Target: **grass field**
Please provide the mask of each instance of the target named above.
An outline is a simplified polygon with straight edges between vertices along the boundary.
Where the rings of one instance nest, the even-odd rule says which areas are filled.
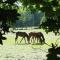
[[[20,43],[19,42],[21,39],[21,37],[18,38],[18,42],[19,44],[15,44],[15,33],[11,33],[11,32],[5,35],[3,35],[7,37],[7,40],[3,40],[3,46],[0,45],[0,60],[46,60],[47,59],[46,55],[48,52],[48,48],[51,48],[50,45],[51,47],[51,43],[52,43],[56,44],[54,43],[58,44],[59,47],[60,45],[60,36],[55,36],[53,32],[51,32],[47,34],[46,34],[44,30],[40,29],[31,29],[33,30],[29,29],[31,30],[14,30],[15,32],[18,31],[23,31],[24,33],[24,31],[28,33],[32,31],[38,32],[42,32],[44,34],[45,40],[48,45],[44,44],[45,45],[41,45],[33,44],[35,45],[29,44],[25,44],[24,40]],[[48,46],[49,44],[50,46]]]
[[[55,43],[56,42],[59,46],[60,44],[60,35],[56,36],[55,35],[53,32],[49,32],[47,35],[46,32],[42,29],[31,29],[33,30],[29,29],[31,30],[14,30],[15,32],[20,31],[29,33],[30,32],[42,32],[45,38],[46,43],[51,44],[51,43]],[[15,43],[15,38],[16,34],[14,33],[10,33],[12,32],[9,33],[5,35],[7,38],[8,39],[4,41],[3,39],[3,42],[6,46],[7,45],[14,45]],[[18,43],[21,39],[21,38],[20,36],[18,39]],[[24,42],[25,44],[24,39],[21,44],[23,43],[24,45]]]

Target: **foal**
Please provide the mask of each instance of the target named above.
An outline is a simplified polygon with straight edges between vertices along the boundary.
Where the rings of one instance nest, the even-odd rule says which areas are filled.
[[[16,32],[15,43],[16,43],[18,36],[22,37],[21,42],[20,40],[20,44],[24,37],[24,39],[26,44],[25,36],[27,38],[28,44],[29,42],[29,37],[27,33],[25,32]]]
[[[45,40],[44,35],[40,32],[30,32],[29,35],[29,37],[33,39],[33,43],[34,41],[34,37],[36,41],[36,37],[37,39],[37,44],[39,40],[40,43],[41,41],[41,45],[44,41],[45,43]],[[31,41],[32,43],[32,40]]]

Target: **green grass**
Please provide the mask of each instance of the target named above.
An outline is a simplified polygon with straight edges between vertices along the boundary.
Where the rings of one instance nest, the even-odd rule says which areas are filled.
[[[50,47],[51,46],[51,43],[54,43],[54,44],[57,43],[60,46],[60,36],[55,36],[54,33],[51,32],[47,34],[45,33],[45,31],[41,29],[33,29],[33,30],[19,30],[19,31],[32,32],[32,31],[35,31],[35,32],[42,32],[44,35],[46,42],[48,45],[44,44],[44,45],[36,44],[36,43],[34,45],[33,44],[25,44],[24,40],[21,43],[19,43],[20,40],[21,40],[21,37],[18,37],[18,43],[19,43],[19,45],[15,45],[15,33],[9,33],[5,35],[7,37],[7,40],[3,40],[3,46],[0,46],[0,60],[36,60],[37,59],[37,60],[48,60],[46,59],[46,56],[48,52],[48,48],[52,48]],[[16,29],[15,31],[17,31]],[[50,45],[50,46],[47,46]],[[59,38],[59,39],[58,39]],[[58,40],[57,39],[58,39]],[[57,40],[57,41],[56,40]]]
[[[60,37],[60,36],[55,36],[54,33],[51,32],[50,33],[46,34],[46,32],[43,29],[30,29],[30,30],[14,30],[14,31],[23,31],[23,32],[27,32],[28,33],[28,32],[33,32],[34,31],[34,32],[42,32],[43,33],[47,44],[48,44],[47,46],[45,43],[44,45],[41,46],[48,47],[48,45],[51,45],[51,43],[54,43],[54,44],[57,43],[60,46],[60,38],[59,37]],[[3,40],[4,45],[15,45],[15,33],[8,33],[8,34],[6,34],[7,40]],[[19,41],[21,40],[21,37],[18,38],[18,42],[20,45],[24,45],[25,44],[25,41],[24,40],[20,44]],[[33,46],[37,48],[39,48],[41,45],[34,44],[34,45],[31,44]],[[58,38],[59,38],[59,39]],[[57,39],[58,39],[58,40]],[[57,40],[57,41],[56,41]]]

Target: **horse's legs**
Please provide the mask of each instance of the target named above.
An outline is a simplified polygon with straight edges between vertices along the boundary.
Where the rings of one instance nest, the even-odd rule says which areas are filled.
[[[35,43],[34,39],[35,37],[34,36],[30,36],[29,39],[29,44],[30,42],[34,44]]]
[[[32,44],[32,36],[30,36],[29,39]]]
[[[32,44],[33,37],[30,37],[31,42]]]
[[[17,43],[18,45],[18,40],[17,42],[18,36],[16,36],[15,39],[15,45]]]
[[[27,37],[28,44],[30,44],[30,39],[31,38]]]
[[[23,40],[23,36],[20,42],[20,44],[22,40]]]
[[[20,44],[24,38],[25,41],[26,44],[26,40],[25,37],[22,37],[21,42],[20,40]]]
[[[31,38],[33,37],[29,36],[28,41],[29,44],[30,42],[31,44],[32,40]]]
[[[26,40],[24,36],[25,43],[26,45]]]
[[[39,38],[37,36],[37,44],[39,42]]]
[[[42,45],[42,38],[40,36],[39,41]]]
[[[43,42],[45,43],[45,38],[43,38]]]
[[[15,39],[15,44],[18,44],[17,39]]]
[[[33,39],[33,45],[35,43],[35,39],[34,38],[36,37],[33,37],[32,41]]]

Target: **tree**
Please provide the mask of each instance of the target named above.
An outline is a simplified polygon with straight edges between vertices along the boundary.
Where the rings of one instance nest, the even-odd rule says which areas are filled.
[[[48,32],[51,31],[55,32],[55,30],[57,34],[58,33],[60,28],[60,17],[59,19],[60,15],[60,0],[20,0],[22,4],[23,5],[27,8],[28,8],[34,13],[37,9],[39,11],[40,10],[45,13],[46,21],[44,23],[43,22],[41,26],[43,26],[45,30],[46,29]],[[46,26],[46,24],[47,24],[47,25]],[[55,25],[55,26],[54,27],[54,25]],[[47,28],[48,28],[48,29],[47,30]],[[51,30],[50,31],[50,29],[51,29]]]
[[[18,1],[16,0],[1,0],[0,3],[0,21],[5,22],[5,23],[8,22],[9,24],[14,23],[17,19],[18,21],[18,16],[20,16],[20,14],[18,12],[18,8],[15,3],[14,5],[14,3]]]

